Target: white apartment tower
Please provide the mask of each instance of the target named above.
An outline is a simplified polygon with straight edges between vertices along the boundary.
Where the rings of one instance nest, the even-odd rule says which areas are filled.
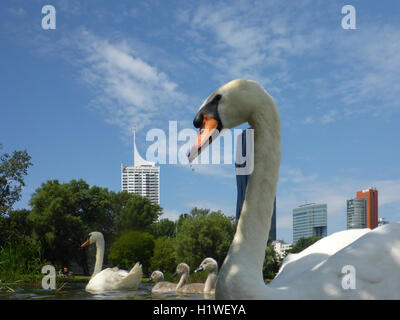
[[[133,140],[134,158],[134,166],[127,166],[121,163],[121,187],[122,191],[126,191],[129,193],[134,193],[146,197],[156,204],[160,204],[160,167],[156,167],[154,162],[147,161],[141,157],[137,149],[136,142],[136,129],[134,126],[133,132],[134,136]]]

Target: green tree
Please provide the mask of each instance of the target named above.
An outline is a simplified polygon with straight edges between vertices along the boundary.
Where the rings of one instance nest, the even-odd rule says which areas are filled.
[[[235,230],[234,218],[225,216],[221,211],[211,212],[207,209],[200,209],[194,208],[191,213],[181,216],[178,222],[178,231],[176,235],[176,252],[178,262],[186,262],[193,268],[197,267],[205,257],[212,257],[217,261],[219,266],[223,263],[233,237]]]
[[[176,224],[175,222],[165,218],[166,219],[161,219],[161,220],[150,225],[150,233],[154,235],[156,238],[163,237],[168,237],[170,238],[175,236],[176,230]]]
[[[312,237],[304,238],[300,238],[291,249],[287,251],[287,255],[289,253],[298,253],[310,246],[317,241],[321,239],[321,237],[315,236],[310,236]]]
[[[88,272],[86,250],[81,250],[80,246],[86,234],[91,231],[98,231],[102,232],[107,242],[110,242],[115,233],[114,229],[114,217],[111,193],[106,189],[94,186],[90,187],[84,180],[72,180],[68,183],[60,183],[56,180],[52,180],[44,183],[35,192],[31,197],[30,204],[32,208],[32,212],[28,217],[32,224],[33,232],[33,237],[41,243],[45,257],[54,264],[69,265],[71,260],[75,260],[83,266],[86,273]]]
[[[21,199],[21,190],[25,185],[24,178],[27,174],[27,170],[33,164],[30,162],[31,158],[25,149],[24,151],[15,151],[11,154],[5,153],[0,155],[0,215],[7,214],[14,204],[16,202]],[[0,143],[0,150],[2,149],[2,145]]]
[[[265,254],[265,256],[263,268],[263,276],[266,281],[274,279],[280,268],[282,264],[282,260],[277,253],[276,253],[271,239],[269,239],[268,242]]]
[[[127,230],[120,235],[111,245],[110,252],[108,257],[110,262],[111,263],[125,269],[130,270],[136,262],[141,262],[144,272],[148,272],[150,265],[150,259],[153,255],[154,245],[154,237],[150,234],[143,231]]]
[[[127,192],[123,192],[116,195],[116,199],[119,199],[122,203],[120,203],[119,211],[116,218],[117,220],[117,230],[119,233],[123,231],[130,230],[148,230],[150,225],[156,221],[161,214],[162,208],[158,204],[154,204],[147,198],[134,194],[128,194]]]
[[[32,231],[32,225],[28,219],[29,213],[30,215],[30,210],[24,209],[19,210],[9,210],[8,215],[4,216],[0,216],[0,248],[4,246],[7,243],[12,242],[16,242],[23,239],[30,238]]]
[[[150,261],[150,271],[160,270],[164,272],[173,273],[175,272],[177,264],[175,249],[175,239],[166,237],[165,236],[157,239],[155,241],[154,253]]]

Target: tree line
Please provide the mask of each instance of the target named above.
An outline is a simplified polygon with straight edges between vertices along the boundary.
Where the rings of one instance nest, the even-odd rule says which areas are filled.
[[[190,212],[182,213],[176,222],[162,217],[162,209],[159,205],[151,203],[147,198],[125,192],[116,192],[97,186],[91,186],[82,179],[62,183],[57,180],[49,180],[41,184],[31,196],[29,203],[30,209],[13,210],[13,204],[20,199],[21,190],[24,185],[23,177],[27,174],[27,169],[32,165],[30,156],[24,151],[15,151],[12,155],[2,154],[0,160],[0,275],[12,271],[21,273],[40,272],[40,267],[49,262],[57,267],[70,266],[74,263],[82,267],[84,274],[90,274],[95,255],[95,246],[80,249],[80,245],[91,231],[99,231],[103,233],[106,242],[105,265],[129,269],[138,261],[142,264],[145,274],[157,269],[164,271],[167,276],[174,273],[177,263],[186,262],[194,270],[205,257],[213,257],[221,267],[227,253],[236,228],[235,219],[219,211],[193,207]],[[272,279],[278,271],[282,261],[276,254],[270,241],[267,247],[263,274],[266,279]]]

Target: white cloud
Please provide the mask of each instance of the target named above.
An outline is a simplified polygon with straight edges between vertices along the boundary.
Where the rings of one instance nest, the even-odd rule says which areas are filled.
[[[314,123],[314,120],[312,116],[307,116],[305,120],[302,122],[305,124],[310,124]]]
[[[283,165],[280,170],[280,179],[279,177],[280,182],[281,182],[301,183],[314,181],[317,177],[317,175],[315,174],[309,176],[305,176],[300,168],[294,168],[286,166]]]
[[[322,38],[320,31],[314,29],[310,30],[306,21],[312,18],[308,15],[303,15],[302,19],[296,17],[294,8],[299,5],[295,4],[291,8],[272,2],[255,2],[251,6],[239,0],[227,3],[201,5],[191,12],[185,11],[184,19],[179,16],[178,21],[189,24],[190,28],[187,32],[200,48],[191,53],[195,56],[195,61],[201,61],[211,64],[216,70],[214,75],[219,82],[238,77],[245,78],[251,78],[271,87],[274,80],[289,82],[290,76],[287,72],[287,59],[290,56],[302,55],[306,52],[312,54],[319,45]],[[276,70],[270,68],[279,68]]]
[[[167,208],[163,210],[163,214],[161,215],[160,219],[164,219],[166,218],[170,220],[174,221],[178,220],[181,213],[178,210],[174,209],[169,209]]]
[[[130,134],[130,129],[134,123],[140,129],[151,126],[151,128],[166,124],[163,119],[180,119],[180,113],[185,106],[187,97],[180,91],[176,82],[172,81],[168,75],[150,62],[139,57],[132,45],[125,41],[111,42],[84,29],[65,41],[65,44],[77,46],[78,65],[81,69],[80,80],[87,84],[93,90],[96,97],[90,102],[90,106],[101,113],[108,123],[116,124]]]
[[[8,12],[16,16],[22,16],[26,14],[26,10],[22,8],[10,8],[9,7]]]
[[[323,124],[327,124],[335,121],[336,110],[330,110],[330,111],[322,116],[321,121]]]
[[[394,113],[400,111],[398,100],[400,93],[400,47],[400,33],[397,27],[383,24],[379,26],[364,26],[355,32],[328,33],[327,37],[334,46],[330,52],[331,57],[329,61],[325,63],[326,72],[323,78],[319,77],[312,80],[313,86],[312,91],[317,99],[319,106],[323,105],[327,108],[335,108],[335,111],[331,110],[322,115],[317,123],[325,124],[366,114],[370,117],[387,117]]]

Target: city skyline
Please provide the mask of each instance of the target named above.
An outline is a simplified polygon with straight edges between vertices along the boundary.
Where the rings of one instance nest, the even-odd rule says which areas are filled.
[[[2,106],[0,132],[4,152],[27,149],[34,165],[28,171],[21,199],[14,208],[29,208],[29,199],[40,184],[50,179],[57,179],[61,182],[82,178],[91,185],[97,185],[118,192],[121,188],[120,164],[132,162],[131,126],[136,123],[138,147],[144,156],[152,141],[146,141],[146,133],[157,127],[167,133],[169,121],[177,121],[178,129],[193,128],[193,118],[204,99],[218,87],[236,77],[257,80],[274,97],[281,116],[282,158],[276,197],[277,238],[292,243],[292,209],[305,201],[326,203],[328,207],[329,234],[346,229],[346,200],[354,196],[354,191],[374,185],[379,191],[379,215],[390,221],[400,221],[400,152],[394,143],[400,139],[399,123],[400,64],[400,2],[384,0],[378,3],[370,1],[354,2],[357,18],[356,30],[344,30],[341,24],[343,6],[350,3],[341,0],[333,2],[300,0],[290,4],[279,1],[255,2],[243,9],[243,1],[154,3],[151,7],[147,3],[58,1],[53,4],[57,13],[56,30],[42,30],[42,7],[49,3],[39,0],[25,2],[1,1],[0,9],[3,48],[0,53]],[[194,206],[219,210],[230,216],[235,216],[237,190],[234,164],[195,166],[162,164],[160,186],[163,217],[175,220]]]

